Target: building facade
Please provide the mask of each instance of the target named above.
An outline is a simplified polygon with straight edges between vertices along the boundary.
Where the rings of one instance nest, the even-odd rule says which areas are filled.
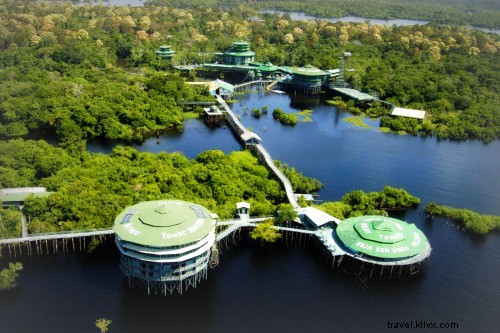
[[[246,65],[254,61],[255,56],[255,52],[251,51],[249,43],[244,41],[239,41],[232,44],[230,48],[223,54],[223,60],[224,64],[231,65]]]
[[[215,242],[215,227],[217,215],[212,213],[202,206],[193,203],[177,200],[161,200],[144,202],[128,207],[118,215],[114,223],[115,241],[121,255],[121,268],[123,273],[128,279],[130,285],[138,284],[147,288],[148,293],[154,292],[164,294],[171,293],[175,290],[181,292],[189,287],[194,287],[206,276],[212,247]]]

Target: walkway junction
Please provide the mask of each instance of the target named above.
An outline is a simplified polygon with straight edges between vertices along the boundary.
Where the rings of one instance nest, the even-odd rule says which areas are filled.
[[[273,217],[250,218],[250,204],[243,202],[237,203],[238,218],[233,220],[218,220],[218,215],[197,204],[178,200],[170,199],[142,202],[124,209],[115,220],[113,229],[33,235],[23,232],[22,238],[0,239],[0,244],[8,247],[9,254],[14,255],[24,247],[28,254],[37,253],[49,252],[49,243],[53,251],[58,251],[59,245],[64,250],[86,247],[88,238],[95,239],[114,235],[115,243],[121,254],[121,270],[131,286],[137,285],[151,293],[166,295],[175,291],[181,293],[190,287],[194,288],[208,276],[208,269],[218,266],[220,244],[236,237],[241,229],[252,229],[260,223]],[[300,207],[296,199],[304,194],[295,194],[288,178],[277,168],[258,135],[245,128],[222,97],[216,95],[220,107],[206,112],[223,113],[229,125],[242,145],[252,150],[282,184],[289,202],[297,213],[298,218],[287,225],[272,227],[285,235],[297,239],[313,239],[330,259],[332,267],[347,267],[358,276],[393,276],[412,275],[418,273],[422,265],[430,255],[431,248],[424,234],[413,225],[391,218],[380,216],[368,216],[352,218],[342,221],[314,207]]]

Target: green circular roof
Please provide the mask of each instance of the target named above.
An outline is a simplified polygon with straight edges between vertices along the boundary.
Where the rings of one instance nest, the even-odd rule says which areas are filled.
[[[258,69],[263,72],[273,72],[278,70],[278,66],[271,64],[273,63],[267,62],[263,64],[258,68]]]
[[[418,254],[427,248],[428,244],[427,238],[415,225],[404,222],[394,218],[379,216],[362,216],[347,219],[341,222],[337,229],[337,234],[339,238],[344,244],[348,248],[355,252],[360,252],[375,258],[390,259],[399,259],[412,257]]]
[[[212,213],[202,206],[193,203],[177,200],[161,200],[144,202],[128,207],[119,214],[115,220],[113,230],[124,241],[146,246],[159,247],[167,247],[192,243],[202,239],[215,229],[215,220],[210,216]]]
[[[294,67],[293,70],[293,74],[307,76],[323,76],[327,74],[327,73],[320,69],[314,67],[310,65],[307,65],[303,67]]]

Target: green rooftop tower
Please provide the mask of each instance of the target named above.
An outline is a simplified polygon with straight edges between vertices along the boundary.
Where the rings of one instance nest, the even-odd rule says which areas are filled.
[[[254,61],[255,52],[251,51],[249,43],[244,41],[240,41],[233,43],[231,47],[225,52],[223,56],[225,64],[232,65],[246,65],[249,63]]]
[[[129,280],[130,285],[137,281],[142,286],[146,286],[148,291],[163,294],[177,290],[182,293],[182,290],[190,286],[194,287],[202,278],[206,278],[211,248],[215,241],[215,227],[217,215],[212,213],[205,208],[196,204],[178,200],[161,200],[144,202],[128,207],[118,215],[114,223],[115,241],[118,248],[121,253],[121,266],[123,273]]]

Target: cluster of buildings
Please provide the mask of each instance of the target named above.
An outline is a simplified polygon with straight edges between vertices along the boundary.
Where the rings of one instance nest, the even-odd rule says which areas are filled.
[[[217,215],[200,205],[180,200],[162,200],[144,202],[128,207],[119,214],[114,223],[115,242],[121,254],[121,268],[130,285],[139,285],[152,293],[167,294],[176,290],[181,292],[189,287],[196,287],[201,280],[207,278],[207,272],[211,261],[218,260],[217,245]],[[371,265],[372,269],[379,266],[380,275],[390,267],[391,271],[420,265],[430,254],[431,248],[424,234],[412,224],[392,218],[380,216],[365,216],[352,218],[341,221],[315,208],[308,207],[299,210],[300,226],[297,231],[305,230],[319,239],[334,258],[347,257],[363,264]],[[233,222],[236,227],[243,219],[248,219],[250,207],[247,203],[239,203],[237,208],[241,220]]]
[[[310,65],[306,65],[302,67],[277,66],[269,62],[263,63],[255,61],[255,52],[251,50],[250,43],[243,41],[236,41],[226,51],[213,54],[213,62],[196,65],[181,66],[173,66],[180,70],[190,70],[197,69],[220,74],[235,74],[250,79],[264,79],[273,81],[268,87],[273,87],[278,90],[308,94],[316,94],[323,90],[328,90],[334,94],[355,100],[359,104],[368,104],[377,101],[391,109],[391,115],[413,118],[421,120],[425,119],[426,111],[409,109],[397,107],[372,95],[349,88],[344,79],[345,73],[345,60],[352,55],[348,52],[344,52],[340,59],[340,69],[323,70]],[[175,53],[169,45],[163,45],[156,51],[156,55],[170,61]]]
[[[309,65],[302,67],[277,66],[269,62],[262,63],[255,61],[255,52],[251,50],[249,43],[244,41],[236,41],[225,52],[215,53],[213,62],[189,66],[174,66],[179,69],[184,70],[199,69],[219,73],[232,73],[242,75],[251,79],[263,79],[276,80],[278,85],[277,88],[290,91],[296,91],[304,93],[317,93],[323,88],[328,87],[331,80],[338,76],[338,70],[329,70],[325,71]],[[171,60],[175,52],[167,44],[160,47],[156,54],[166,60]]]

